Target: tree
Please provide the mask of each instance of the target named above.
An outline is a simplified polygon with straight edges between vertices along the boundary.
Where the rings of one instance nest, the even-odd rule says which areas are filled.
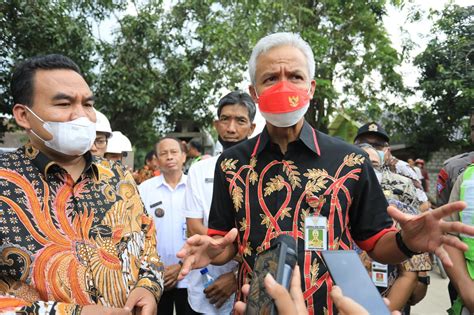
[[[431,32],[434,36],[429,42],[425,50],[415,58],[415,63],[420,69],[419,90],[423,92],[425,102],[418,104],[413,108],[395,108],[395,114],[393,120],[400,133],[406,135],[406,142],[416,146],[422,156],[427,156],[432,152],[442,147],[449,147],[467,144],[469,138],[467,116],[474,107],[474,73],[473,69],[474,57],[474,6],[462,7],[455,5],[449,5],[441,12],[433,12],[432,17],[437,19]]]
[[[12,104],[9,91],[9,84],[12,68],[16,63],[29,57],[42,54],[59,53],[66,55],[77,63],[89,82],[93,82],[95,78],[93,70],[98,61],[96,54],[96,42],[92,34],[92,23],[105,18],[111,11],[124,8],[125,0],[112,2],[107,0],[88,0],[83,1],[5,1],[0,3],[0,109],[2,113],[10,113]],[[0,123],[0,133],[5,132],[5,126]]]

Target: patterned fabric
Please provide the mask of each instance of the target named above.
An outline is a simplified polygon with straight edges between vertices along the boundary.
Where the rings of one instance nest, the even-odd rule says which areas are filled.
[[[162,265],[156,251],[156,239],[153,221],[145,212],[132,176],[119,164],[103,160],[94,161],[90,153],[86,153],[86,169],[75,183],[66,171],[32,146],[28,145],[12,153],[0,155],[0,185],[2,192],[0,199],[0,310],[14,309],[30,314],[70,314],[79,313],[82,306],[92,304],[114,307],[123,307],[130,292],[136,287],[145,287],[159,300],[163,288]]]
[[[281,234],[289,234],[297,240],[298,252],[298,263],[302,271],[302,287],[308,308],[309,314],[331,314],[335,311],[327,293],[332,285],[330,277],[318,251],[304,251],[304,220],[307,215],[319,215],[327,218],[327,232],[328,250],[351,250],[354,239],[362,249],[371,250],[376,242],[392,225],[392,221],[386,212],[387,204],[373,171],[369,164],[364,152],[353,146],[314,130],[306,122],[297,141],[288,144],[288,151],[284,155],[278,146],[272,143],[266,129],[258,137],[251,139],[224,151],[217,162],[214,184],[213,198],[209,221],[209,234],[224,234],[235,226],[239,229],[238,250],[244,259],[239,271],[239,289],[244,282],[248,282],[254,263],[256,254],[268,248],[271,240]]]

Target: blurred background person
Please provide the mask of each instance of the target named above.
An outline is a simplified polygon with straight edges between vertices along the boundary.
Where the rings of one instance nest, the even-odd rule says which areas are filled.
[[[95,110],[97,119],[96,124],[96,137],[90,151],[95,156],[104,157],[107,147],[108,141],[113,135],[110,123],[106,116],[99,111]]]

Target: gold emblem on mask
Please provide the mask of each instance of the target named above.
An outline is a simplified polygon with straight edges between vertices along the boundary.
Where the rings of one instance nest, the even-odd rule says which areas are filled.
[[[368,130],[373,132],[377,132],[378,130],[378,128],[376,124],[371,124],[370,126],[369,124]]]
[[[288,101],[289,99],[289,105],[292,107],[297,107],[298,105],[299,100],[299,96],[289,96]]]

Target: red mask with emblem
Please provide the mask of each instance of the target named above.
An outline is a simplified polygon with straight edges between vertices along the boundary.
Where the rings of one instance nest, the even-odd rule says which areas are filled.
[[[310,100],[309,91],[303,90],[288,81],[280,81],[280,82],[267,89],[259,96],[258,101],[259,109],[262,115],[268,122],[277,127],[288,127],[297,123],[304,115],[308,109]]]

